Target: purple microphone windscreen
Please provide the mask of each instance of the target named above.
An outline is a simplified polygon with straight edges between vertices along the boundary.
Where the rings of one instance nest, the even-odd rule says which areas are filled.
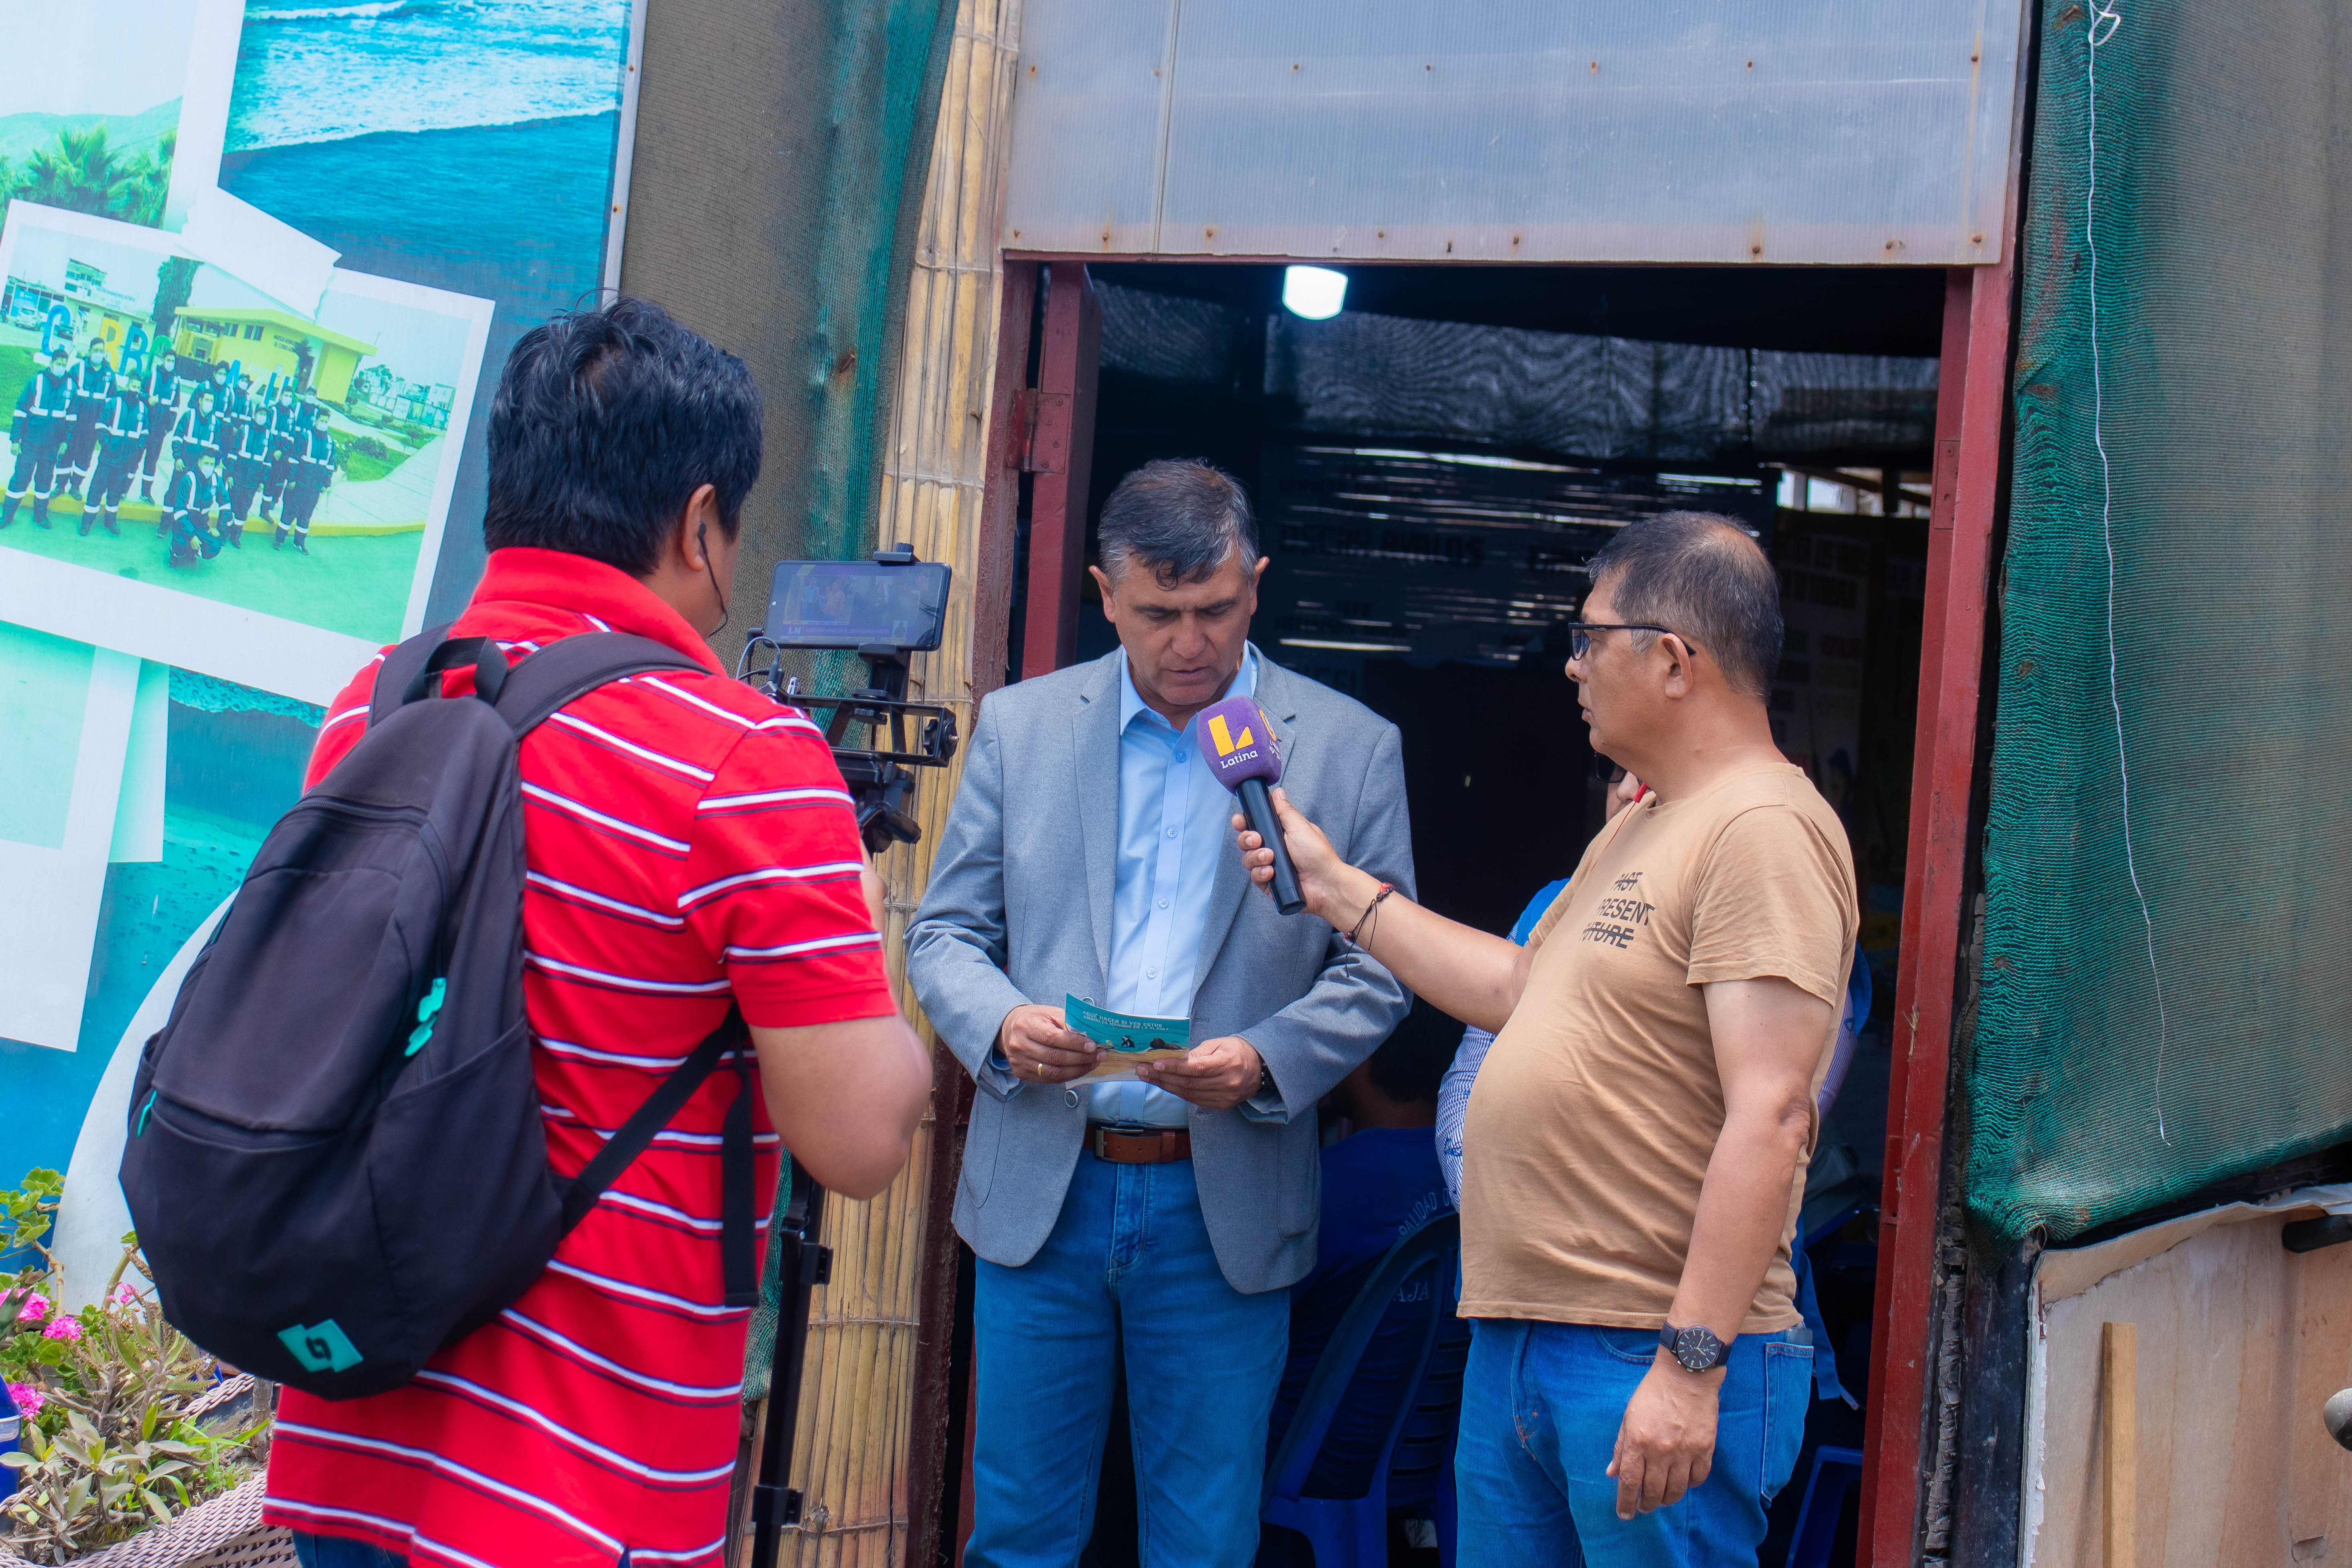
[[[1216,778],[1230,791],[1237,790],[1245,780],[1257,778],[1271,785],[1279,782],[1282,769],[1275,735],[1263,711],[1250,697],[1234,695],[1208,708],[1199,715],[1194,738]]]

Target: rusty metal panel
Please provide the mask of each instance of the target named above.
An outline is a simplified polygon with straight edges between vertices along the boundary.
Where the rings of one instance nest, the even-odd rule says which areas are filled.
[[[1095,254],[1140,254],[1152,249],[1165,149],[1161,139],[1175,0],[1028,0],[1023,12],[1022,51],[1016,79],[1004,245],[1007,249],[1051,249]],[[1013,213],[1024,186],[1051,195],[1055,238],[1047,245],[1024,237],[1021,218]]]
[[[1028,0],[1003,236],[1008,249],[1066,254],[1336,258],[1340,259],[1975,264],[1998,253],[2019,93],[2022,0]]]

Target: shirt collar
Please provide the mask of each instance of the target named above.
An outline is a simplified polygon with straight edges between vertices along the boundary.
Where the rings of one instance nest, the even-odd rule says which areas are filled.
[[[703,638],[673,609],[641,583],[610,564],[566,552],[520,546],[493,550],[470,603],[476,607],[496,601],[524,601],[567,610],[604,622],[612,630],[644,636],[696,660],[710,672],[723,677],[727,672]]]
[[[1122,735],[1139,714],[1150,713],[1165,726],[1166,721],[1145,704],[1133,682],[1126,652],[1122,647],[1118,653],[1119,729]],[[1258,676],[1258,654],[1253,644],[1245,643],[1244,659],[1225,696],[1254,696]]]

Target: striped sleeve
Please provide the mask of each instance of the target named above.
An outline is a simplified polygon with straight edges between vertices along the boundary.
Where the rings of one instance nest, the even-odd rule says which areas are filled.
[[[849,795],[829,752],[820,742],[790,727],[753,730],[733,746],[698,801],[677,909],[726,973],[747,1021],[763,1027],[792,1027],[880,1016],[893,1011],[877,934],[872,928],[859,883],[862,858]]]
[[[366,728],[366,714],[372,700],[376,673],[391,648],[387,647],[363,666],[328,707],[305,774],[304,790],[315,787],[352,748]]]

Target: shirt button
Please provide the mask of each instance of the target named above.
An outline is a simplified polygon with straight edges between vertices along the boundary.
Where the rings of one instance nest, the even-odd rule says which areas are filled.
[[[1163,910],[1170,908],[1170,900],[1166,899],[1158,900],[1158,907]]]
[[[1166,837],[1172,839],[1178,837],[1180,830],[1171,826],[1166,830]]]
[[[1157,978],[1157,972],[1156,968],[1147,969],[1146,973],[1148,978]]]

